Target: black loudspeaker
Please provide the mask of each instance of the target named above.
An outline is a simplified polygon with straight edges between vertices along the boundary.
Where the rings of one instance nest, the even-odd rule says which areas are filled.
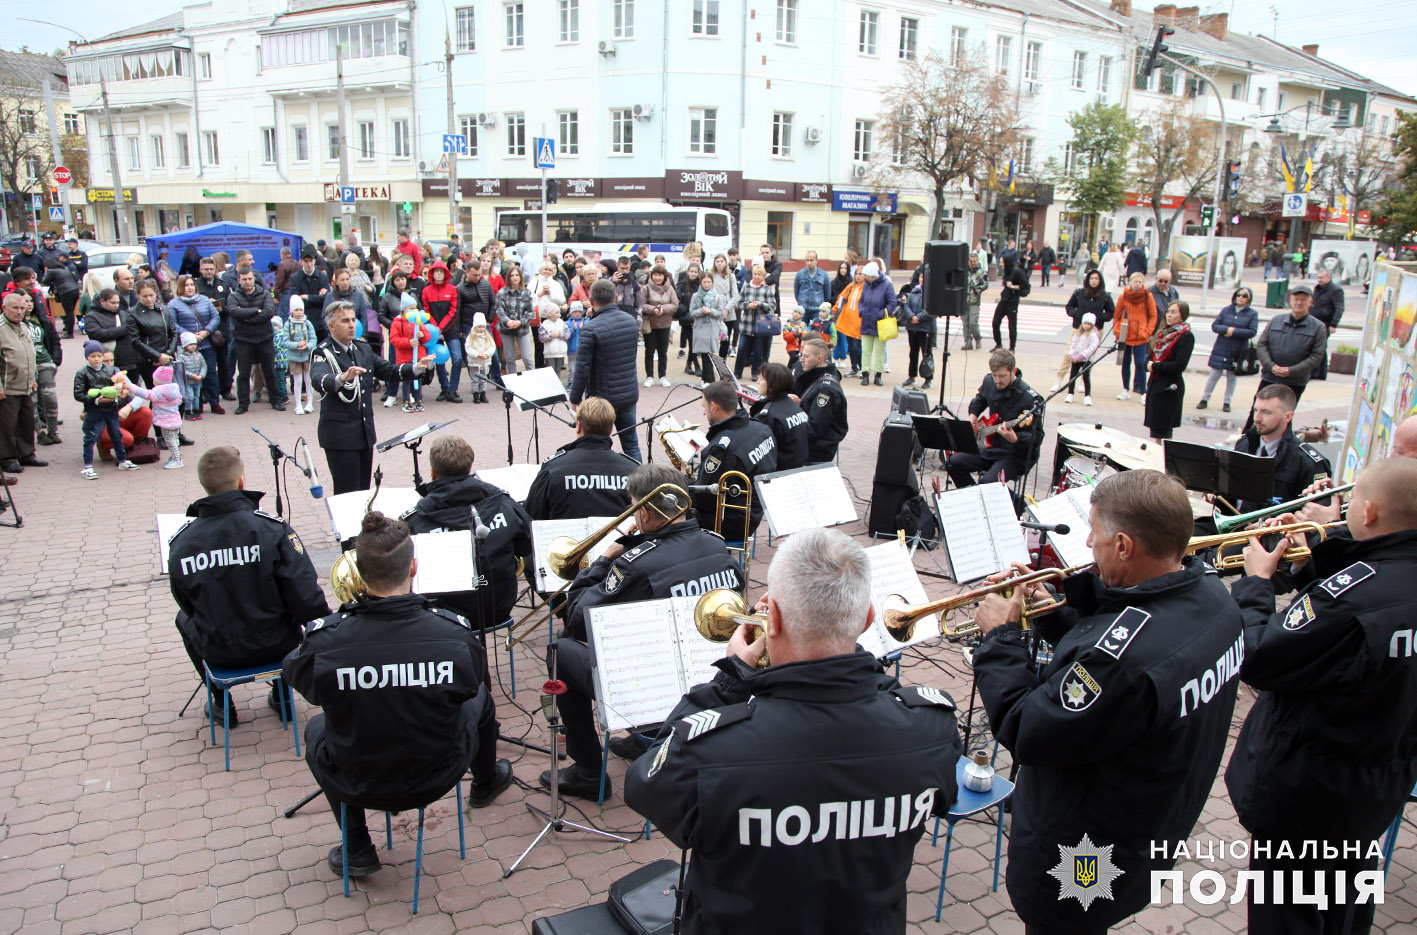
[[[916,444],[913,423],[908,414],[893,413],[883,426],[878,444],[878,454],[874,477],[875,483],[915,488],[916,484],[913,462]]]
[[[914,413],[927,414],[931,411],[928,395],[921,390],[911,387],[895,386],[892,393],[892,411],[905,414]]]
[[[926,269],[923,279],[923,307],[926,312],[937,317],[946,316],[963,316],[966,305],[966,290],[969,249],[967,243],[955,241],[931,241],[926,243],[923,261]]]

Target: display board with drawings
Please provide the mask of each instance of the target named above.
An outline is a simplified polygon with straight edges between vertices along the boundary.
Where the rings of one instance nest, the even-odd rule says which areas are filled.
[[[1354,480],[1365,464],[1388,457],[1397,424],[1417,411],[1417,274],[1385,261],[1376,264],[1369,295],[1359,359],[1342,450],[1342,464],[1334,467],[1340,484]],[[1333,353],[1335,345],[1331,340],[1328,350]]]
[[[370,495],[369,490],[342,493],[324,498],[331,521],[331,527],[336,539],[343,541],[359,534]],[[421,498],[416,489],[409,487],[381,487],[369,509],[396,519],[415,507]]]
[[[946,547],[946,555],[955,580],[962,583],[970,582],[1009,568],[1013,562],[1029,563],[1029,558],[1023,532],[1016,515],[1010,490],[1002,484],[992,483],[943,491],[936,498],[936,510]]]
[[[532,484],[540,471],[540,464],[512,464],[505,467],[476,470],[475,475],[481,480],[503,490],[520,504],[525,502]]]
[[[754,479],[755,493],[761,499],[773,537],[786,536],[805,529],[831,526],[855,521],[858,516],[839,469],[833,464],[819,464],[760,476]]]
[[[537,590],[543,592],[554,590],[564,584],[547,566],[547,557],[552,540],[559,536],[568,536],[578,541],[582,540],[616,518],[611,516],[552,520],[536,520],[532,522],[535,585]],[[614,532],[602,538],[589,552],[589,561],[603,554],[617,538]]]
[[[1065,535],[1054,532],[1046,533],[1046,538],[1066,567],[1091,564],[1093,560],[1092,549],[1087,543],[1090,532],[1091,495],[1095,487],[1071,487],[1064,492],[1029,505],[1029,511],[1037,522],[1053,525],[1067,525],[1070,531]]]

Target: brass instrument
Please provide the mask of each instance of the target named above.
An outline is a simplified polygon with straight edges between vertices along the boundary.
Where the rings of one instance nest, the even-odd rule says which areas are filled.
[[[1215,559],[1212,563],[1213,567],[1223,570],[1243,568],[1244,562],[1243,553],[1226,551],[1237,548],[1242,549],[1253,538],[1274,535],[1284,535],[1317,534],[1322,542],[1328,531],[1347,524],[1345,520],[1327,524],[1320,524],[1310,521],[1302,521],[1293,523],[1191,538],[1184,553],[1189,555],[1211,548],[1216,548]],[[1306,545],[1295,545],[1288,548],[1282,558],[1287,562],[1306,561],[1311,555],[1311,549]]]
[[[367,594],[367,588],[358,570],[356,550],[351,549],[341,553],[334,562],[330,574],[331,589],[341,604],[352,603],[363,599]],[[370,496],[367,501],[364,515],[368,515],[379,492],[382,480],[382,468],[376,468],[373,476],[374,486]]]
[[[725,588],[717,588],[705,592],[696,603],[694,613],[695,627],[704,638],[716,643],[725,643],[730,640],[739,625],[745,625],[756,631],[751,634],[751,640],[755,642],[764,631],[767,618],[763,615],[747,613],[746,600],[738,592]],[[755,668],[763,669],[771,665],[766,647]]]
[[[748,579],[751,556],[749,541],[752,525],[751,511],[752,499],[752,487],[750,478],[741,471],[729,471],[719,475],[716,496],[714,531],[727,540],[740,542],[740,547],[729,546],[729,550],[738,552],[745,585]],[[741,511],[743,519],[740,537],[735,540],[724,528],[725,513],[730,510]],[[730,503],[728,499],[743,496],[742,504]]]
[[[1018,575],[966,592],[923,604],[909,605],[903,596],[894,593],[885,599],[882,612],[882,621],[889,634],[899,642],[907,642],[913,635],[915,625],[926,616],[938,613],[941,617],[941,631],[946,637],[953,638],[978,634],[979,628],[972,620],[952,629],[945,618],[950,612],[960,607],[981,602],[987,595],[998,593],[1010,598],[1015,587],[1039,584],[1049,581],[1059,582],[1091,565],[1066,568],[1047,568]],[[1066,598],[1058,595],[1025,603],[1019,620],[1025,629],[1030,628],[1030,618],[1054,612],[1066,604]]]
[[[686,470],[686,464],[677,454],[666,438],[667,435],[680,433],[694,430],[698,428],[700,424],[688,424],[677,428],[672,427],[657,430],[659,439],[667,454],[673,467],[681,472]]]
[[[1339,495],[1356,487],[1356,481],[1339,486],[1328,488],[1287,502],[1262,508],[1248,513],[1230,516],[1215,515],[1214,520],[1218,532],[1222,534],[1230,533],[1260,521],[1300,509],[1306,504],[1318,499],[1334,495]]]
[[[523,640],[530,630],[514,638],[514,634],[528,621],[541,618],[539,613],[566,590],[580,569],[588,565],[591,551],[624,520],[643,508],[652,510],[668,523],[674,522],[690,508],[691,501],[682,488],[675,484],[661,484],[635,502],[618,516],[589,536],[578,541],[568,536],[558,536],[549,543],[547,557],[547,568],[566,583],[535,606],[508,630],[507,644],[509,649]],[[673,508],[668,510],[666,505],[673,503]]]

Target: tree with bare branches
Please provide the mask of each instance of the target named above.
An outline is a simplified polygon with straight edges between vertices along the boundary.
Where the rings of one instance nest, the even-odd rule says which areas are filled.
[[[1176,222],[1183,216],[1187,203],[1213,190],[1216,178],[1217,149],[1214,134],[1208,122],[1187,113],[1187,101],[1178,98],[1169,104],[1145,117],[1135,153],[1135,166],[1132,176],[1141,195],[1149,201],[1160,239],[1158,260],[1169,256],[1171,239]],[[1168,210],[1162,206],[1165,195],[1182,196],[1178,207]]]
[[[10,230],[25,230],[28,224],[28,194],[43,191],[45,174],[52,166],[49,142],[43,119],[44,104],[34,89],[0,85],[0,185],[7,191],[16,193],[16,200],[4,202]],[[38,167],[39,178],[32,176],[30,170]]]
[[[1389,182],[1395,169],[1395,162],[1390,140],[1359,127],[1347,132],[1340,132],[1331,137],[1331,143],[1320,156],[1320,164],[1316,171],[1320,184],[1327,190],[1330,208],[1337,207],[1340,194],[1344,196],[1350,220],[1348,226],[1350,232],[1354,229],[1359,211],[1372,208]],[[1351,132],[1353,140],[1347,139]]]

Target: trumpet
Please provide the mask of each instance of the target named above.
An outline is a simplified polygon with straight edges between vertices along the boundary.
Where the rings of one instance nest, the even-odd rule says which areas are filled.
[[[696,603],[694,613],[695,627],[704,638],[716,643],[725,643],[729,641],[739,625],[747,625],[752,633],[751,640],[756,641],[765,630],[766,616],[748,613],[744,597],[735,591],[725,588],[717,588],[705,592]],[[757,661],[756,668],[764,670],[770,663],[767,648]]]
[[[340,604],[352,603],[363,599],[367,593],[367,588],[358,570],[356,549],[351,549],[341,553],[332,566],[330,573],[331,588]],[[374,486],[370,496],[366,502],[365,516],[371,511],[373,503],[378,495],[382,480],[382,468],[376,468],[373,476]]]
[[[1244,558],[1242,552],[1229,550],[1242,549],[1252,538],[1274,535],[1298,535],[1317,534],[1321,542],[1326,537],[1328,531],[1347,524],[1345,520],[1322,525],[1308,520],[1293,523],[1250,530],[1242,530],[1208,536],[1195,537],[1188,543],[1185,554],[1191,555],[1210,548],[1216,548],[1216,555],[1212,564],[1216,569],[1225,570],[1243,568]],[[1287,562],[1305,561],[1312,555],[1308,545],[1293,545],[1284,552],[1283,559]]]
[[[698,428],[700,424],[687,424],[681,427],[671,427],[657,430],[659,439],[667,454],[673,467],[677,470],[686,471],[686,464],[677,454],[666,438],[667,435],[691,431]]]
[[[889,634],[899,642],[907,642],[913,635],[916,624],[925,617],[937,613],[941,615],[941,631],[948,638],[975,635],[981,630],[973,620],[951,629],[945,617],[956,608],[978,603],[995,592],[1009,598],[1016,587],[1040,584],[1051,581],[1058,582],[1092,565],[1063,568],[1048,568],[1017,575],[973,590],[934,601],[915,605],[908,604],[903,596],[894,594],[887,597],[883,606],[882,621]],[[1024,628],[1029,628],[1031,618],[1053,612],[1066,605],[1066,598],[1058,595],[1026,603],[1021,612],[1020,621]]]
[[[1287,502],[1262,508],[1248,513],[1229,516],[1215,515],[1214,520],[1218,532],[1222,534],[1230,533],[1260,521],[1289,512],[1293,512],[1312,501],[1334,495],[1339,495],[1356,487],[1356,481],[1339,486],[1328,488]]]

